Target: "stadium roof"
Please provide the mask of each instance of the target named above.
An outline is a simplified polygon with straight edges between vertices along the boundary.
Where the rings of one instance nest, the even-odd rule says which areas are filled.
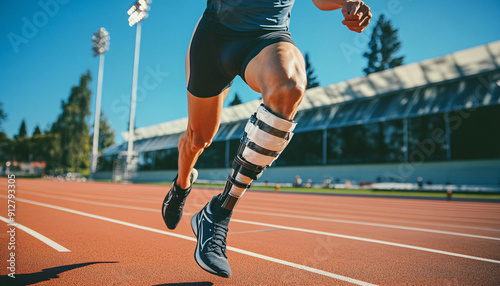
[[[373,122],[449,111],[454,110],[500,103],[500,73],[488,78],[477,78],[479,74],[500,71],[500,40],[488,44],[457,52],[441,57],[401,66],[324,87],[319,87],[307,90],[295,120],[299,123],[296,132]],[[179,134],[186,130],[187,118],[136,129],[135,136],[134,150],[139,152],[172,148],[176,147]],[[260,106],[261,100],[255,100],[250,102],[227,108],[222,111],[221,126],[213,141],[234,139],[240,137],[247,119]],[[107,154],[115,154],[124,149],[123,144],[109,147],[103,152]],[[477,87],[481,85],[487,87],[484,91],[477,91]],[[127,141],[128,133],[123,131],[122,135]],[[475,98],[469,98],[472,92],[476,93]]]

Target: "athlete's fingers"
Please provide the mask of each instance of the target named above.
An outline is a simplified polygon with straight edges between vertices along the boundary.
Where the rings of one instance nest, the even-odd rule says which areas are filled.
[[[358,21],[347,21],[346,20],[342,21],[343,24],[349,28],[349,30],[359,32],[360,28],[359,23]]]
[[[360,15],[359,14],[361,13],[357,12],[359,13],[354,15],[347,15],[344,17],[346,21],[347,20],[354,21],[354,20],[358,20],[360,19]]]
[[[363,4],[363,5],[358,11],[358,15],[361,17],[358,19],[361,19],[366,16],[369,15],[371,15],[370,10],[370,9],[367,5]]]
[[[367,17],[365,21],[364,19],[363,22],[357,21],[343,21],[342,23],[346,26],[352,31],[358,32],[359,33],[363,31],[369,23],[369,19]]]
[[[352,5],[351,9],[349,14],[353,15],[357,14],[357,12],[362,5],[365,4],[361,1],[357,1],[359,2],[355,2],[354,5]]]
[[[365,6],[361,7],[358,13],[361,14],[362,14],[360,22],[360,26],[363,29],[369,24],[370,20],[372,17],[372,15],[368,6],[364,5]]]
[[[361,27],[365,18],[361,19],[363,20],[357,20],[359,19],[353,20],[343,20],[342,23],[347,26],[350,27]]]
[[[343,20],[342,23],[349,28],[361,27],[360,26],[359,21],[357,20]]]
[[[360,33],[366,28],[369,23],[372,16],[370,12],[370,8],[361,1],[356,2],[344,2],[344,6],[346,6],[357,3],[361,5],[356,9],[356,14],[348,14],[344,15],[345,19],[342,23],[346,26],[352,31]],[[349,7],[346,7],[345,11],[349,11]]]
[[[370,21],[372,17],[372,16],[371,12],[368,12],[368,15],[365,16],[360,23],[361,28],[363,29],[367,27],[370,22]]]
[[[344,16],[345,17],[349,15],[355,15],[360,7],[364,4],[362,1],[354,1],[352,2],[344,1],[343,7],[342,9],[342,13]]]

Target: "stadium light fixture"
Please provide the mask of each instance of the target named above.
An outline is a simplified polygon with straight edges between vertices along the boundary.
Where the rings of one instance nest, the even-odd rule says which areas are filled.
[[[104,57],[104,53],[109,50],[109,42],[110,38],[108,33],[105,28],[101,27],[100,29],[93,34],[92,41],[92,49],[94,56],[99,56],[99,65],[98,82],[96,99],[95,114],[94,128],[93,141],[93,145],[91,161],[91,175],[97,171],[98,147],[101,106],[102,84],[103,79]]]
[[[151,1],[149,0],[139,0],[126,12],[129,16],[128,20],[129,22],[129,26],[132,26],[139,22],[148,17],[148,13],[146,12],[150,9],[150,5]]]
[[[148,12],[150,8],[151,0],[139,0],[126,12],[129,16],[128,21],[131,27],[137,24],[136,29],[136,35],[135,48],[134,61],[133,78],[132,87],[131,102],[129,126],[128,143],[126,163],[127,163],[125,175],[125,179],[129,179],[129,174],[133,171],[134,167],[133,160],[133,146],[134,140],[136,99],[137,89],[138,70],[139,62],[140,47],[141,33],[141,23],[148,15],[147,10]]]
[[[93,42],[92,43],[92,50],[94,54],[94,56],[100,55],[109,50],[109,38],[110,40],[109,34],[106,30],[105,28],[101,27],[98,31],[94,32],[93,36],[92,37]]]

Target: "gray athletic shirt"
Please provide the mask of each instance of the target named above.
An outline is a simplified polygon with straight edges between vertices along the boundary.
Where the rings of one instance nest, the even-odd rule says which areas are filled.
[[[281,31],[288,31],[291,11],[295,0],[207,0],[207,7],[204,13],[203,24],[211,30],[222,33],[241,32]]]

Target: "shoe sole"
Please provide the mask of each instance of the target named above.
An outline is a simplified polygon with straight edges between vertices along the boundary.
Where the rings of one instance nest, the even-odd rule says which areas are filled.
[[[197,239],[197,242],[195,251],[194,256],[195,260],[200,267],[204,270],[211,274],[219,276],[224,278],[228,278],[230,276],[226,273],[219,273],[212,270],[209,266],[204,263],[200,256],[200,251],[199,253],[200,245],[200,239],[198,238],[199,220],[198,218],[203,210],[194,215],[191,220],[191,224],[192,230],[195,235]]]

